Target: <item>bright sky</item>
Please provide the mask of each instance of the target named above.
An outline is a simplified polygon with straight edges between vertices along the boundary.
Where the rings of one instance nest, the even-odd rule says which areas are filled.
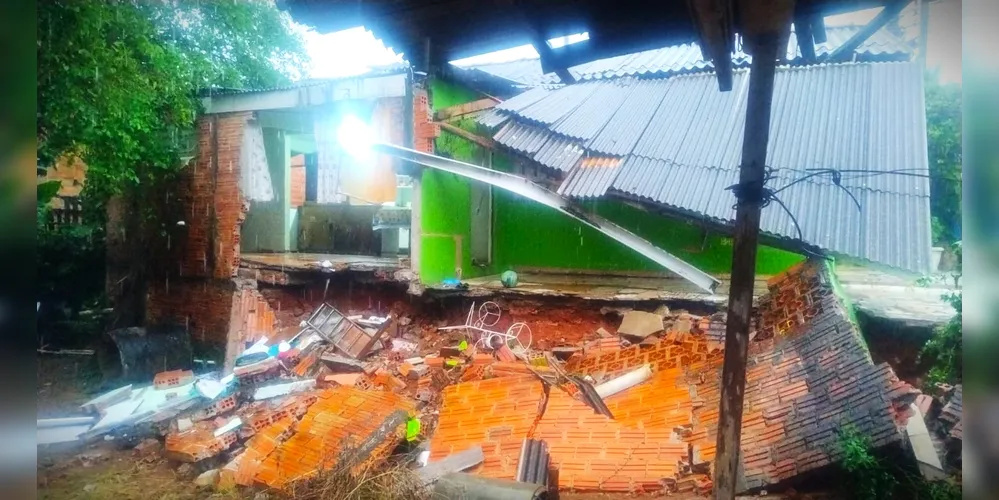
[[[930,11],[928,23],[927,52],[927,67],[939,70],[941,83],[961,83],[962,62],[961,28],[961,0],[933,0],[930,4]],[[875,17],[881,8],[859,11],[842,15],[826,17],[825,21],[828,26],[847,25],[863,25]],[[915,4],[910,4],[900,18],[900,24],[911,37],[918,37],[920,26]]]
[[[313,61],[313,66],[307,74],[311,78],[335,78],[352,76],[365,73],[372,68],[403,61],[403,57],[388,48],[370,32],[362,27],[326,34],[320,34],[303,28],[307,49]],[[927,67],[939,69],[942,82],[961,82],[961,0],[934,0],[930,5],[929,32],[927,46]],[[532,45],[517,47],[451,62],[459,66],[466,66],[505,62],[539,57]],[[827,26],[864,25],[878,14],[880,8],[825,18]],[[919,24],[913,8],[904,13],[900,24],[905,28],[914,30],[912,36],[918,34]],[[549,40],[549,44],[554,48],[588,39],[587,33]]]
[[[368,72],[371,68],[402,62],[403,56],[395,53],[369,31],[361,27],[325,34],[320,34],[312,30],[304,31],[306,48],[312,60],[312,69],[307,73],[309,78],[338,78],[358,75]]]

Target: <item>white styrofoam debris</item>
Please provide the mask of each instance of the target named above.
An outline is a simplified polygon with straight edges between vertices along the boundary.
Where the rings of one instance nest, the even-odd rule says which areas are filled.
[[[284,395],[314,388],[316,383],[316,379],[309,379],[305,380],[301,380],[288,383],[272,385],[258,388],[254,394],[254,400],[261,400]]]

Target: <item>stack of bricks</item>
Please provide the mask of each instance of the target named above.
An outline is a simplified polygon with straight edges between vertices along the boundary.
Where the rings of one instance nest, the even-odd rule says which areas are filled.
[[[277,489],[284,489],[292,482],[311,477],[320,471],[335,467],[341,451],[352,444],[358,444],[376,432],[389,415],[398,410],[409,412],[413,411],[413,405],[409,400],[390,392],[382,391],[364,391],[348,387],[338,387],[322,391],[315,402],[294,429],[293,435],[280,446],[267,453],[255,476],[255,482]],[[398,433],[392,433],[368,456],[367,463],[382,459],[403,438]]]
[[[195,379],[193,371],[187,370],[172,370],[174,371],[160,372],[154,376],[153,384],[156,389],[161,390],[168,389],[191,383]]]
[[[717,350],[712,350],[713,344],[703,337],[693,336],[686,336],[682,342],[671,342],[664,340],[650,346],[633,345],[626,348],[594,355],[576,356],[570,358],[565,367],[568,372],[582,375],[589,374],[599,374],[608,379],[621,375],[649,363],[653,372],[688,366],[721,358],[722,354]]]
[[[214,435],[215,427],[209,423],[203,422],[198,424],[193,428],[184,432],[168,434],[165,441],[165,449],[168,457],[174,460],[191,463],[198,462],[217,455],[228,449],[238,441],[238,432],[234,430],[217,437]]]
[[[715,459],[723,355],[701,325],[694,325],[691,332],[648,346],[635,345],[618,350],[569,358],[565,371],[607,380],[649,363],[654,370],[651,379],[603,400],[614,419],[609,420],[562,390],[549,391],[545,405],[538,405],[529,393],[509,392],[541,383],[527,375],[513,376],[460,383],[444,389],[438,429],[431,440],[432,460],[485,442],[486,461],[471,472],[510,479],[515,472],[519,440],[529,438],[546,440],[561,488],[635,492],[674,487],[704,493],[712,487],[710,478],[698,474]],[[887,364],[874,365],[843,305],[832,292],[827,269],[820,263],[808,263],[772,282],[774,292],[792,299],[763,301],[759,314],[785,318],[797,314],[803,322],[772,337],[750,343],[742,430],[741,466],[748,489],[781,483],[841,459],[837,430],[852,425],[868,435],[875,446],[886,446],[902,438],[895,420],[901,407],[915,397],[913,389],[898,379]]]
[[[476,381],[449,386],[443,392],[439,421],[430,443],[430,462],[440,460],[450,455],[478,446],[482,448],[485,459],[483,463],[475,468],[474,472],[488,477],[513,478],[522,443],[538,419],[544,397],[543,384],[530,374],[521,375]]]
[[[257,289],[243,288],[236,292],[235,306],[236,310],[232,315],[236,322],[229,330],[243,342],[254,342],[263,337],[272,337],[276,330],[277,323],[275,312]]]
[[[241,437],[246,438],[256,434],[272,424],[281,420],[290,419],[296,420],[300,418],[307,412],[309,407],[317,401],[318,397],[311,393],[303,393],[289,396],[275,406],[272,402],[267,401],[255,404],[241,413],[241,418],[244,424],[241,428]]]
[[[423,89],[415,89],[413,98],[414,134],[414,149],[418,151],[430,154],[434,154],[434,141],[440,133],[440,126],[433,123],[432,110],[430,105],[427,91]]]
[[[209,405],[194,412],[191,417],[191,421],[198,421],[210,419],[226,413],[235,409],[237,405],[236,395],[234,394],[220,399],[214,402]]]
[[[823,313],[823,300],[832,294],[832,290],[823,275],[816,270],[816,266],[800,263],[785,272],[768,280],[769,294],[760,300],[758,317],[760,340],[770,338],[800,333],[811,320]]]
[[[259,473],[262,462],[291,436],[296,420],[289,416],[273,422],[262,429],[246,442],[245,450],[220,470],[219,489],[231,488],[236,485],[245,486],[253,486],[255,476]]]

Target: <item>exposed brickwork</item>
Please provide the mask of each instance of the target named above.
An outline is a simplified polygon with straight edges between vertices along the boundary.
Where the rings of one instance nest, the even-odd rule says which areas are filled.
[[[181,274],[186,277],[210,277],[222,279],[234,276],[238,267],[239,255],[239,225],[245,216],[246,207],[239,189],[240,168],[239,159],[244,126],[251,113],[224,114],[201,117],[198,123],[198,157],[181,175],[179,186],[180,199],[185,211],[186,235],[179,264]],[[217,151],[214,145],[217,136]]]
[[[440,126],[432,123],[432,110],[429,104],[428,92],[424,89],[414,89],[414,100],[413,104],[414,122],[414,144],[413,149],[430,154],[434,153],[434,140],[440,133]]]
[[[414,407],[411,401],[391,392],[379,391],[365,391],[342,386],[323,391],[295,427],[293,435],[278,449],[273,449],[269,443],[263,443],[266,448],[271,450],[259,464],[255,482],[275,488],[283,488],[293,481],[310,477],[322,469],[329,469],[336,465],[341,450],[350,445],[356,445],[374,433],[390,414],[397,410],[413,411]],[[369,460],[385,456],[400,441],[402,436],[388,436],[386,441],[369,455]]]
[[[477,445],[482,447],[485,458],[484,462],[475,469],[477,473],[491,477],[514,478],[521,445],[540,416],[544,394],[542,383],[529,374],[464,383],[447,387],[444,391],[439,423],[430,444],[430,461],[435,461]]]
[[[147,292],[146,309],[147,324],[172,324],[184,325],[188,328],[193,340],[220,346],[225,346],[236,287],[233,281],[205,279],[179,279],[175,280],[163,279],[150,284]]]
[[[662,341],[650,346],[636,345],[621,349],[612,345],[572,358],[565,368],[603,381],[645,364],[652,365],[653,376],[646,382],[603,400],[614,420],[595,413],[587,404],[554,387],[540,407],[532,397],[505,394],[524,384],[542,385],[529,377],[520,385],[511,377],[465,382],[446,388],[438,428],[431,441],[432,457],[441,458],[485,441],[486,461],[472,472],[511,479],[516,469],[517,445],[497,437],[545,439],[560,489],[640,492],[664,488],[703,492],[711,488],[711,477],[700,475],[709,469],[715,457],[723,353],[717,340],[718,318],[713,317],[687,327],[671,329]],[[897,378],[887,364],[874,365],[842,303],[832,292],[826,267],[812,262],[770,283],[775,300],[764,301],[759,313],[771,338],[750,345],[742,429],[742,467],[746,489],[773,485],[837,461],[841,455],[836,430],[853,425],[879,447],[898,441],[905,416],[901,411],[918,393]],[[496,375],[497,362],[472,376]],[[524,425],[534,417],[536,423],[525,432]]]
[[[238,441],[238,433],[234,430],[217,437],[214,436],[215,426],[207,422],[202,422],[197,424],[191,429],[181,433],[172,433],[166,436],[165,449],[168,457],[177,461],[193,463],[215,456],[227,449]]]
[[[233,317],[236,323],[231,325],[230,332],[238,338],[240,342],[253,342],[263,337],[272,338],[275,331],[276,319],[275,313],[260,292],[254,289],[245,288],[238,291],[234,303],[234,310]]]

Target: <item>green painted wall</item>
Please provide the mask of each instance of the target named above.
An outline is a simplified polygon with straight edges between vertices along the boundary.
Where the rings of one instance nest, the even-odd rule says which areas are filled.
[[[504,190],[493,188],[493,231],[492,263],[484,267],[472,266],[470,256],[470,197],[468,181],[452,174],[426,169],[422,179],[422,245],[420,271],[422,282],[432,284],[455,275],[455,269],[459,264],[464,278],[496,274],[506,269],[522,267],[538,267],[585,270],[628,271],[663,271],[661,267],[615,241],[563,214]],[[614,200],[601,200],[585,205],[588,209],[634,232],[667,251],[710,273],[726,274],[730,271],[732,252],[731,239],[712,233],[705,238],[704,231],[694,224],[648,212]],[[437,154],[484,166],[487,153],[480,146],[443,130],[436,142]],[[800,255],[761,245],[757,259],[757,273],[767,275],[778,273],[804,259]],[[478,99],[478,95],[464,88],[435,79],[430,86],[434,110]],[[511,169],[510,158],[495,152],[492,159],[493,168],[506,171]],[[462,120],[457,124],[466,131],[479,129],[473,120]],[[460,244],[460,262],[455,248]]]

